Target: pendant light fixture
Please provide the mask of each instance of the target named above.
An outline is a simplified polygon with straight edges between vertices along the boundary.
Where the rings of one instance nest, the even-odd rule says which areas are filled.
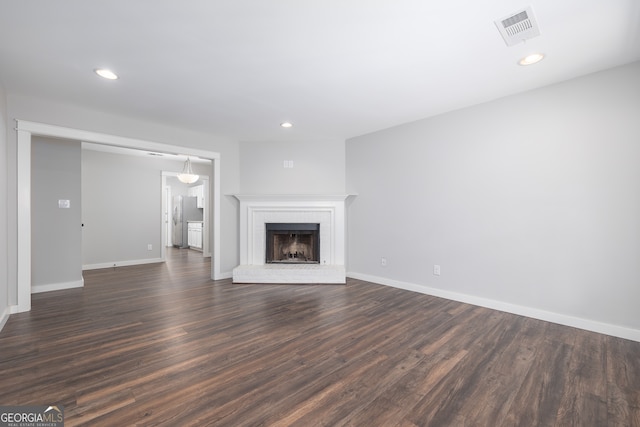
[[[199,179],[199,175],[193,173],[190,158],[188,157],[183,168],[182,172],[177,175],[178,180],[184,183],[189,184],[195,183]]]

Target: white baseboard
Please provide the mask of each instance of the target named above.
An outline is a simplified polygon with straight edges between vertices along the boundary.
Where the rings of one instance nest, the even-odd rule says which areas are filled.
[[[11,306],[9,306],[4,309],[0,315],[0,330],[1,332],[3,328],[7,322],[11,313]]]
[[[630,328],[572,316],[514,304],[470,295],[433,288],[421,285],[353,272],[348,272],[347,277],[393,287],[456,301],[488,308],[541,320],[590,331],[640,342],[640,330]]]
[[[95,264],[91,264],[83,265],[82,271],[89,270],[118,267],[127,266],[139,265],[164,262],[163,258],[154,258],[152,259],[144,259],[136,260],[120,261],[108,262]]]
[[[233,277],[233,272],[231,271],[227,272],[224,272],[219,274],[219,276],[214,280],[219,280],[228,279]]]
[[[80,288],[84,286],[84,279],[82,278],[77,281],[56,283],[48,284],[36,285],[32,285],[31,292],[32,294],[46,292],[68,289],[76,288]]]

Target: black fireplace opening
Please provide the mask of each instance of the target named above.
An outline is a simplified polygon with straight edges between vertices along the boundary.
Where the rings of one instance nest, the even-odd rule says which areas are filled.
[[[299,263],[314,264],[320,264],[320,247],[319,234],[320,224],[314,223],[266,223],[266,263],[278,263],[295,264]]]

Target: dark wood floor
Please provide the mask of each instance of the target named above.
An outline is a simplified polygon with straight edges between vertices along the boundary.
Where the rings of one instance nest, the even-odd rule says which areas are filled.
[[[0,336],[0,405],[64,404],[66,425],[109,426],[148,425],[189,426],[594,426],[640,426],[640,343],[634,342],[351,279],[346,285],[233,285],[228,281],[209,281],[209,261],[188,250],[172,250],[168,263],[84,272],[85,288],[33,295],[33,311],[11,316]]]

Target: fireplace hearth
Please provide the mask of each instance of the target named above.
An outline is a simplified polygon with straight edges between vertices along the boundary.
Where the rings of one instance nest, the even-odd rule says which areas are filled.
[[[265,262],[268,264],[319,264],[320,244],[319,234],[320,224],[316,223],[266,223],[266,245]]]

